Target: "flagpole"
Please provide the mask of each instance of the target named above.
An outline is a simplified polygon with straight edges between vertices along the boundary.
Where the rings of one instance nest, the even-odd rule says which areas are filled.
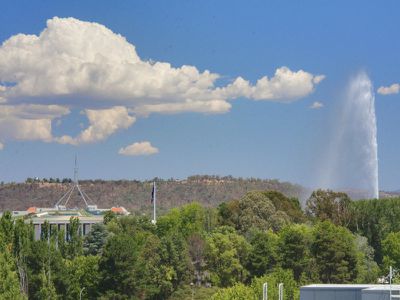
[[[153,182],[153,200],[152,198],[153,202],[153,224],[156,224],[156,184],[154,180]]]

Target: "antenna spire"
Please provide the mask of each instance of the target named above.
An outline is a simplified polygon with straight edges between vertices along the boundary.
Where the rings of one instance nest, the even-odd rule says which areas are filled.
[[[77,154],[75,154],[75,159],[74,174],[74,181],[77,185],[78,181],[78,171],[77,158]]]
[[[78,171],[77,156],[75,153],[74,179],[73,184],[71,188],[59,199],[55,205],[56,208],[65,210],[68,203],[73,193],[74,189],[78,189],[77,190],[80,196],[84,202],[87,208],[89,205],[87,199],[93,202],[86,194],[82,191],[78,181]]]

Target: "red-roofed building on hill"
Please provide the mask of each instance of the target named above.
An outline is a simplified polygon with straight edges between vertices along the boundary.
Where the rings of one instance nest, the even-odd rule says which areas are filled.
[[[35,214],[37,212],[37,208],[35,207],[30,207],[26,210],[28,214]]]
[[[117,206],[119,207],[112,207],[111,210],[113,213],[120,215],[129,215],[130,213],[123,207]]]

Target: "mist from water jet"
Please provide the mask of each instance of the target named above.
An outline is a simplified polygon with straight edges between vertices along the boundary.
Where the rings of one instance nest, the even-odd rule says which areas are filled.
[[[333,132],[331,139],[328,143],[329,147],[324,158],[324,166],[321,170],[320,182],[320,186],[324,188],[339,189],[356,189],[362,192],[363,196],[367,198],[379,198],[378,170],[378,159],[377,130],[375,110],[375,100],[372,83],[368,76],[365,72],[360,72],[350,80],[347,90],[334,119]]]

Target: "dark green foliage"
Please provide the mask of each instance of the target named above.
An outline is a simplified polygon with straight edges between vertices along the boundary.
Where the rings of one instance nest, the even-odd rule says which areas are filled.
[[[19,277],[20,289],[23,295],[28,295],[28,271],[27,259],[31,249],[31,245],[33,242],[33,229],[32,225],[26,225],[22,219],[15,220],[14,227],[13,253],[15,259],[15,263],[18,273]]]
[[[292,225],[284,228],[279,234],[279,247],[280,265],[285,269],[289,269],[293,271],[293,276],[296,281],[300,281],[302,276],[307,278],[314,277],[312,273],[313,269],[312,264],[312,259],[310,249],[312,242],[312,235],[311,228],[305,225]]]
[[[271,231],[265,231],[253,230],[249,235],[248,239],[251,246],[250,251],[247,262],[247,267],[250,273],[251,277],[261,276],[272,270],[276,265],[278,261],[278,236]]]
[[[207,277],[205,273],[205,268],[206,264],[205,257],[206,243],[205,239],[202,235],[195,233],[188,237],[187,241],[188,253],[191,262],[193,274],[192,275],[193,281],[198,286],[207,282]]]
[[[313,241],[311,249],[316,262],[320,279],[324,283],[349,283],[353,281],[357,278],[357,255],[354,238],[348,230],[340,226],[336,226],[328,221],[324,221],[316,225],[313,230]]]
[[[274,204],[276,210],[285,212],[289,217],[292,222],[299,223],[305,221],[305,217],[300,204],[299,200],[296,198],[290,198],[279,192],[272,190],[264,192],[266,197]]]
[[[13,231],[14,229],[12,216],[10,211],[6,211],[2,216],[0,219],[0,230],[2,233],[2,238],[3,242],[7,245],[11,243],[13,239]]]
[[[43,268],[38,277],[38,289],[36,293],[34,295],[34,299],[42,299],[55,300],[57,299],[57,295],[55,287],[53,282],[51,279],[50,275],[50,271]]]
[[[291,222],[299,222],[305,219],[302,212],[298,200],[290,199],[278,192],[268,191],[263,192],[257,191],[253,192],[249,192],[239,200],[235,200],[219,206],[219,219],[221,224],[232,226],[236,229],[244,233],[254,227],[261,230],[266,230],[270,229],[277,231]]]
[[[241,213],[240,204],[239,200],[232,200],[230,201],[221,203],[218,208],[219,221],[221,225],[224,225],[233,227],[237,229],[238,226],[240,222],[240,217]]]
[[[103,220],[104,224],[106,225],[111,222],[111,221],[116,219],[116,215],[113,211],[109,210],[110,211],[106,211],[104,215]]]
[[[80,226],[79,219],[77,218],[71,217],[70,220],[69,227],[67,231],[67,238],[68,242],[66,246],[66,258],[70,259],[74,259],[76,256],[81,255],[83,250],[82,247],[82,238],[79,231],[83,229]]]
[[[385,199],[361,200],[352,202],[352,209],[354,212],[352,220],[348,227],[354,232],[356,232],[363,236],[367,237],[369,243],[375,250],[374,258],[377,263],[381,264],[383,259],[382,246],[382,240],[385,239],[388,234],[392,232],[400,232],[400,198],[389,198]]]
[[[344,193],[327,190],[317,190],[312,193],[306,204],[306,211],[307,215],[312,217],[320,221],[328,220],[337,225],[344,226],[348,226],[352,219],[352,212],[351,199]]]
[[[96,255],[100,254],[108,236],[108,232],[104,225],[99,223],[100,224],[93,224],[91,230],[87,236],[85,238],[83,244],[83,250],[86,255]]]
[[[140,248],[140,245],[135,237],[125,234],[119,234],[121,235],[116,235],[109,238],[103,250],[103,253],[100,259],[99,266],[101,274],[100,284],[99,288],[101,293],[114,292],[121,295],[133,295],[136,291],[136,283],[134,280],[132,272],[134,268]]]

